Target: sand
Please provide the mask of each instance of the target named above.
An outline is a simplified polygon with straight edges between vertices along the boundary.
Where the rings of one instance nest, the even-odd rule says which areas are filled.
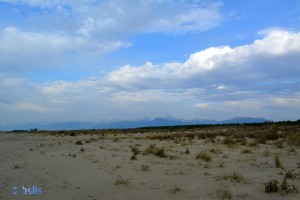
[[[117,200],[136,199],[146,200],[159,199],[283,199],[300,199],[300,193],[292,192],[288,194],[279,194],[283,192],[266,193],[264,183],[276,178],[281,183],[286,172],[290,171],[296,175],[295,179],[288,179],[288,184],[300,187],[300,146],[291,147],[283,142],[283,147],[277,148],[273,141],[269,141],[265,144],[261,144],[249,146],[238,144],[231,146],[223,144],[224,136],[218,136],[214,140],[194,138],[195,139],[181,138],[174,140],[162,140],[146,138],[152,133],[89,135],[68,136],[64,135],[53,135],[41,133],[1,133],[0,138],[0,199],[6,200],[15,199],[66,200],[70,199],[79,200],[89,199],[94,200],[113,199]],[[145,154],[145,149],[154,143],[156,148],[164,148],[166,154],[161,157],[152,154]],[[40,189],[42,194],[24,194],[23,186],[27,188],[34,187]],[[211,157],[211,161],[206,161],[202,159],[196,159],[196,155],[202,151],[206,151]],[[276,168],[273,157],[276,152],[280,157],[283,167]],[[135,160],[131,160],[133,147],[139,152]],[[17,194],[12,194],[12,186],[18,187],[13,191]],[[83,144],[75,144],[81,140]]]

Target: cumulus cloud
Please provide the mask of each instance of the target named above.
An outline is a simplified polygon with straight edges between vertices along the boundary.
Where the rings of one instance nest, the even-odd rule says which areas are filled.
[[[111,72],[107,77],[109,82],[125,87],[137,88],[144,87],[171,87],[178,84],[185,87],[191,86],[204,87],[213,84],[218,84],[218,89],[225,89],[225,85],[236,84],[237,82],[243,84],[258,84],[260,80],[261,84],[270,82],[281,82],[284,80],[298,79],[300,71],[298,64],[300,61],[300,33],[281,30],[276,30],[268,33],[261,39],[255,41],[251,44],[240,46],[234,48],[227,46],[213,47],[194,53],[183,63],[167,63],[156,65],[149,62],[141,66],[136,67],[127,65],[117,70]],[[189,86],[184,86],[187,81]]]

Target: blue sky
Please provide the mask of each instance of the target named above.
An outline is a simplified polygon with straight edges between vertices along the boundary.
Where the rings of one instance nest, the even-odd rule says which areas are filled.
[[[273,120],[291,120],[300,119],[300,1],[296,0],[283,1],[279,0],[252,1],[248,0],[239,1],[229,0],[219,1],[201,0],[197,1],[177,0],[124,0],[80,0],[76,1],[66,0],[0,0],[0,124],[17,124],[46,121],[92,121],[170,116],[188,119],[226,119],[236,116],[262,117]]]

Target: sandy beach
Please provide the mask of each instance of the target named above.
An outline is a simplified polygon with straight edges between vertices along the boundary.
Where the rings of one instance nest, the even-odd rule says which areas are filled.
[[[145,200],[156,199],[279,199],[300,199],[300,195],[298,191],[300,183],[300,147],[295,136],[290,134],[299,134],[299,126],[279,127],[275,131],[278,138],[267,137],[266,141],[261,142],[258,138],[248,133],[263,132],[271,128],[247,127],[212,127],[187,130],[151,130],[142,132],[126,133],[115,131],[115,133],[105,133],[100,131],[52,132],[18,133],[0,133],[0,199],[6,200],[15,199],[39,199],[43,200],[64,199],[89,199],[93,200],[112,199],[141,199]],[[278,180],[278,191],[267,193],[264,185],[274,179]],[[282,187],[284,179],[286,187]]]

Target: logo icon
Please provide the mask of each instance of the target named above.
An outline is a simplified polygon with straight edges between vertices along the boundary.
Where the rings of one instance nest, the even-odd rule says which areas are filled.
[[[14,195],[18,194],[18,187],[17,186],[13,186],[12,189],[12,194]]]

